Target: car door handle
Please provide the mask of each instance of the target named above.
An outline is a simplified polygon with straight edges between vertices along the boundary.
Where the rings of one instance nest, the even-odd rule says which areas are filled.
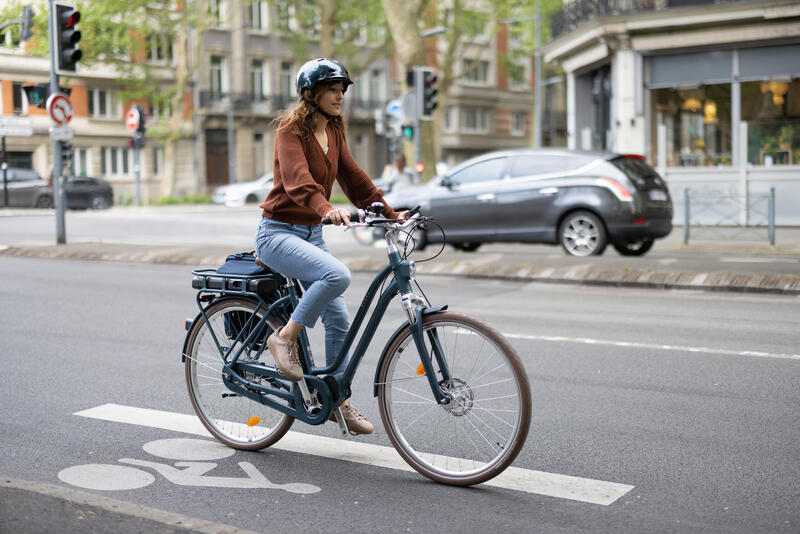
[[[545,195],[552,195],[557,193],[559,188],[555,187],[546,187],[548,188],[543,188],[539,190],[540,194]]]
[[[489,201],[493,200],[495,198],[495,194],[491,193],[486,193],[488,194],[482,194],[477,196],[476,198],[477,200],[482,202]]]

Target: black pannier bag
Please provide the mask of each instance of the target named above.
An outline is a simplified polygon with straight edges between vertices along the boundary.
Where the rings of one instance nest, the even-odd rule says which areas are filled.
[[[236,340],[241,343],[258,327],[259,321],[259,317],[253,317],[253,313],[243,310],[239,310],[225,313],[223,318],[225,333],[229,340],[232,342]],[[252,350],[260,351],[264,341],[264,335],[252,344]],[[252,321],[248,324],[251,317]]]
[[[262,264],[257,263],[257,259],[253,252],[241,252],[232,255],[228,255],[225,263],[215,271],[219,274],[225,274],[245,276],[249,276],[266,275],[272,272]]]
[[[224,274],[245,276],[269,275],[272,271],[261,264],[256,263],[256,256],[251,252],[241,252],[227,256],[225,263],[215,271],[219,274]],[[239,342],[243,342],[258,325],[258,317],[253,318],[248,326],[248,321],[253,314],[243,310],[225,313],[223,318],[225,333],[229,340],[233,341],[238,338]],[[263,343],[263,338],[253,344],[253,349],[260,350]],[[267,285],[274,289],[274,283]]]

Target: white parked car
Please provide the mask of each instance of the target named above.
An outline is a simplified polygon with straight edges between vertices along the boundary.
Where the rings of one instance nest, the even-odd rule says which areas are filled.
[[[250,181],[221,186],[214,190],[212,199],[215,204],[223,204],[229,206],[241,206],[247,203],[260,203],[264,201],[273,184],[273,173],[271,172],[261,176],[260,178]]]

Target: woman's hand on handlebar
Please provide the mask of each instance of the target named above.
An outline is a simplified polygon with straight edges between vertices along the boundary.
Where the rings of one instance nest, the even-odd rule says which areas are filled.
[[[350,226],[351,214],[349,210],[342,208],[337,209],[332,209],[326,214],[324,218],[330,221],[330,224]]]

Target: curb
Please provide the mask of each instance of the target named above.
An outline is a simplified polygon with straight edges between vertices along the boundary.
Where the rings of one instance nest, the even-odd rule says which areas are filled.
[[[481,261],[466,261],[452,262],[440,261],[435,264],[417,263],[417,271],[421,274],[547,283],[659,289],[722,291],[771,294],[800,295],[800,277],[792,275],[752,274],[739,274],[728,272],[698,272],[640,270],[626,269],[597,269],[592,266],[546,267],[503,265]],[[85,243],[70,246],[28,247],[13,246],[0,250],[0,255],[19,257],[166,264],[215,267],[224,263],[227,254],[202,254],[191,248],[165,247],[161,250],[147,249],[132,251],[128,248],[115,251],[112,246],[105,247],[96,243]],[[365,272],[374,273],[385,267],[385,261],[368,256],[340,257],[352,272]]]

